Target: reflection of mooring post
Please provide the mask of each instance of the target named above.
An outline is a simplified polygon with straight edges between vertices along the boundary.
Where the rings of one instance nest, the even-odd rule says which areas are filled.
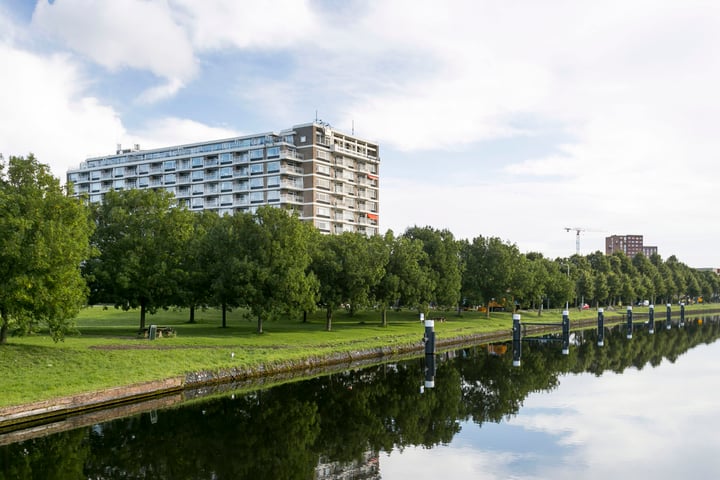
[[[425,352],[426,356],[435,354],[435,339],[434,324],[434,320],[430,319],[425,320],[425,335],[423,339],[425,344]]]
[[[513,317],[513,366],[518,368],[521,364],[521,314],[513,314],[512,319]]]
[[[565,309],[562,313],[562,355],[569,355],[569,336],[570,330],[569,311]]]
[[[424,388],[434,388],[434,379],[436,370],[435,363],[435,355],[426,354],[425,359],[425,379]]]
[[[666,330],[670,330],[672,325],[671,316],[671,304],[669,303],[667,304],[666,305]]]
[[[604,308],[598,308],[597,325],[597,330],[598,340],[597,345],[600,347],[604,346]]]
[[[655,326],[654,317],[654,305],[649,305],[649,320],[648,322],[649,334],[654,334],[654,324]]]
[[[685,305],[684,303],[680,303],[680,326],[683,327],[684,327],[685,323]]]
[[[633,319],[632,306],[627,306],[627,339],[632,339],[633,331]]]

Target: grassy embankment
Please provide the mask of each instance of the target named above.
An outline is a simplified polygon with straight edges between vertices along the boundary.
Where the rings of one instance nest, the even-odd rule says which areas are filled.
[[[420,342],[424,330],[416,312],[388,312],[389,327],[381,327],[379,311],[361,312],[352,317],[344,312],[335,313],[332,332],[325,331],[324,311],[309,316],[307,323],[294,319],[264,323],[265,334],[256,334],[256,321],[248,321],[240,310],[228,313],[228,328],[221,328],[220,313],[214,310],[196,312],[196,324],[187,324],[188,312],[184,310],[162,311],[148,318],[147,323],[174,327],[178,336],[151,341],[139,338],[136,334],[139,321],[139,312],[91,307],[82,311],[77,319],[78,335],[68,336],[64,342],[54,343],[48,336],[10,337],[7,345],[0,346],[0,407],[19,404],[147,381],[176,377],[189,372],[237,367],[252,367],[373,348],[405,345]],[[481,333],[504,331],[511,334],[511,313],[493,312],[488,319],[483,312],[464,312],[460,317],[454,312],[432,312],[430,317],[443,316],[448,320],[435,325],[438,338],[449,338]],[[571,321],[596,317],[595,310],[580,312],[574,310],[570,312]],[[542,321],[559,321],[560,312],[556,310],[543,313]],[[536,312],[521,312],[524,320],[530,322],[538,318]],[[657,319],[664,318],[664,308],[656,311]],[[647,308],[636,307],[636,313],[646,312]],[[622,310],[607,313],[625,314]]]

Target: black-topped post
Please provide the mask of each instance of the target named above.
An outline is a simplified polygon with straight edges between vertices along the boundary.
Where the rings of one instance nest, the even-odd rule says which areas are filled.
[[[513,314],[512,319],[513,317],[513,366],[518,368],[521,364],[521,322],[521,314]]]
[[[435,348],[435,341],[434,320],[430,319],[426,319],[424,325],[425,323],[425,334],[424,338],[425,346],[425,355],[434,355],[436,351]]]
[[[562,355],[569,355],[569,334],[570,330],[569,311],[565,309],[562,313]]]
[[[685,304],[681,302],[680,305],[680,326],[683,327],[685,326]]]
[[[648,330],[650,335],[654,334],[654,328],[655,324],[654,317],[654,305],[649,305],[649,311]]]

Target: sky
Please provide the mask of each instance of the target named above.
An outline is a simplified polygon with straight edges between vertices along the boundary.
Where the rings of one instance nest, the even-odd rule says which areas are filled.
[[[713,242],[720,237],[716,185],[720,178],[720,133],[715,119],[720,111],[720,3],[709,0],[543,0],[445,0],[441,2],[420,0],[0,0],[0,60],[5,67],[0,79],[0,150],[5,156],[34,154],[60,178],[89,157],[114,153],[117,143],[151,148],[281,130],[317,119],[380,144],[380,229],[401,233],[413,225],[447,229],[458,238],[498,237],[525,252],[539,252],[550,258],[574,255],[579,230],[581,255],[603,250],[605,236],[638,234],[666,260],[671,254],[692,267],[720,267],[720,251]]]
[[[486,423],[479,426],[471,421],[461,423],[462,430],[449,443],[431,448],[411,447],[379,455],[380,471],[384,480],[411,478],[415,480],[458,479],[540,479],[567,480],[580,478],[591,480],[650,478],[658,480],[685,478],[715,478],[720,464],[717,454],[720,419],[716,413],[715,395],[719,387],[720,366],[716,361],[720,344],[698,345],[673,361],[665,359],[656,367],[646,364],[642,370],[627,368],[621,374],[607,371],[598,376],[589,373],[560,376],[558,387],[550,391],[532,392],[524,401],[517,415],[508,416],[500,424]]]

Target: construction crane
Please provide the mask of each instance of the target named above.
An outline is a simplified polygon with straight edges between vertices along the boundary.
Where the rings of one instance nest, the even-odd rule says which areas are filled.
[[[566,232],[575,231],[576,233],[576,254],[579,255],[580,253],[580,233],[583,232],[589,231],[588,229],[579,227],[565,227]]]

